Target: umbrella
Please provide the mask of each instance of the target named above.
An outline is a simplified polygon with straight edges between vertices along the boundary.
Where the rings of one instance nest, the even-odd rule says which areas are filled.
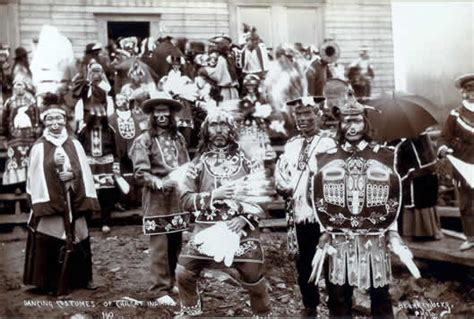
[[[369,111],[368,115],[374,134],[375,139],[381,141],[390,141],[401,138],[407,138],[416,137],[427,128],[437,123],[436,116],[439,108],[429,100],[419,96],[401,92],[397,92],[392,94],[386,94],[364,101],[364,104],[374,107],[377,111]]]

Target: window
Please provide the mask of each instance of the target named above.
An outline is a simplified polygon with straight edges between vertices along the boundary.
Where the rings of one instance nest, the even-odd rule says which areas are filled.
[[[252,1],[240,0],[233,0],[230,2],[231,24],[231,36],[235,39],[239,39],[242,32],[242,23],[257,27],[257,32],[268,48],[275,48],[284,43],[294,43],[299,42],[305,45],[314,45],[319,46],[323,41],[324,37],[322,4],[317,1],[304,1],[298,4],[292,4],[291,1],[280,1],[260,0],[255,5]]]

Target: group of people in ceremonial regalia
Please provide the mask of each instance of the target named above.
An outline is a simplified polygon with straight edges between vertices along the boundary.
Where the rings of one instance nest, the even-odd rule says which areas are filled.
[[[389,290],[391,279],[391,253],[397,255],[415,278],[421,277],[412,255],[400,235],[442,238],[436,207],[437,193],[436,154],[426,134],[389,144],[373,139],[368,113],[372,109],[360,102],[370,94],[374,71],[370,64],[367,46],[360,49],[360,58],[349,67],[347,77],[336,62],[340,48],[332,41],[325,41],[317,56],[312,48],[280,47],[271,57],[254,27],[245,26],[243,42],[235,44],[225,34],[210,38],[207,53],[204,43],[175,41],[165,33],[156,42],[147,37],[140,44],[136,37],[123,38],[109,45],[109,56],[103,56],[101,43],[87,44],[83,60],[73,75],[71,43],[54,28],[48,27],[42,30],[30,72],[24,51],[18,50],[18,64],[11,87],[13,91],[2,106],[2,134],[7,135],[8,147],[3,183],[25,183],[31,209],[25,263],[24,282],[45,292],[61,295],[77,288],[94,289],[88,223],[91,213],[100,211],[102,233],[111,232],[111,210],[143,206],[143,234],[149,237],[150,275],[150,294],[162,307],[180,306],[179,316],[198,316],[203,314],[203,303],[198,287],[199,276],[205,268],[232,267],[238,272],[240,285],[249,293],[251,311],[257,316],[272,316],[269,288],[265,278],[265,255],[260,238],[259,221],[265,215],[264,206],[281,196],[285,202],[289,254],[295,261],[305,316],[317,316],[320,302],[319,283],[323,276],[326,283],[330,316],[352,316],[353,289],[357,288],[369,290],[372,316],[393,317]],[[474,104],[474,74],[467,74],[457,80],[456,85],[462,92],[462,107],[451,112],[442,134],[438,156],[459,159],[462,165],[473,164]],[[466,250],[473,247],[473,185],[463,172],[457,171],[461,214],[467,240],[459,248]],[[44,42],[58,43],[58,55],[48,60]],[[284,142],[283,153],[278,157],[271,145],[277,141]],[[183,247],[183,232],[192,229],[189,240]],[[2,63],[2,90],[6,78]]]

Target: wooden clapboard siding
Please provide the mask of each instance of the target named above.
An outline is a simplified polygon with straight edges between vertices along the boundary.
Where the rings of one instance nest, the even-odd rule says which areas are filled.
[[[109,16],[113,16],[115,21],[126,20],[136,16],[136,20],[150,21],[151,19],[156,23],[163,23],[169,31],[172,36],[182,36],[190,39],[203,41],[217,34],[229,33],[229,12],[226,0],[216,0],[200,1],[196,0],[176,1],[142,0],[21,0],[19,4],[19,25],[21,45],[29,47],[32,39],[38,38],[42,25],[47,24],[55,26],[65,35],[71,39],[76,57],[82,56],[84,48],[87,43],[105,39],[106,26],[105,21]],[[150,26],[151,33],[156,30],[156,26]]]
[[[375,76],[373,87],[374,93],[385,91],[393,90],[394,84],[393,43],[392,36],[391,5],[389,0],[382,0],[378,1],[368,0],[354,0],[350,1],[338,0],[327,0],[325,7],[325,31],[326,37],[334,37],[341,48],[341,54],[340,63],[348,65],[358,57],[358,48],[362,45],[368,45],[370,49],[370,56],[374,68]]]
[[[155,23],[164,23],[172,36],[182,36],[194,41],[198,40],[203,41],[217,34],[234,34],[236,30],[230,30],[235,26],[237,5],[250,5],[288,7],[319,7],[323,9],[322,22],[325,38],[334,37],[341,48],[341,57],[339,62],[347,66],[358,56],[358,47],[364,44],[371,48],[370,54],[376,75],[373,87],[375,92],[385,91],[394,89],[393,50],[391,12],[390,0],[299,0],[295,1],[285,0],[179,0],[175,1],[147,0],[17,0],[20,38],[22,46],[29,46],[32,38],[37,38],[42,24],[52,24],[71,39],[76,56],[80,57],[86,44],[95,41],[105,39],[106,20],[111,17],[116,21],[136,16],[138,19],[152,19]],[[156,32],[156,25],[151,26],[151,32]]]

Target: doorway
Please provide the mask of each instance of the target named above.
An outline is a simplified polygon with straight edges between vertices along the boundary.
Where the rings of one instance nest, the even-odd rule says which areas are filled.
[[[119,38],[134,36],[138,38],[139,41],[150,36],[150,22],[140,21],[107,21],[107,30],[108,40],[111,40],[115,41]]]

